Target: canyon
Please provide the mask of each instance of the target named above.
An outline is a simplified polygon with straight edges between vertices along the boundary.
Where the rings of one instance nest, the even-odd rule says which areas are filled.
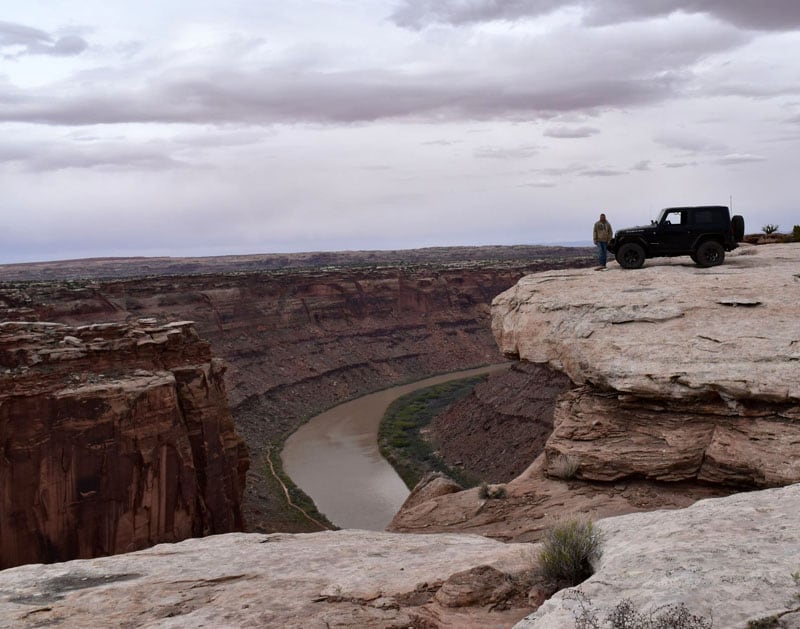
[[[295,276],[298,294],[280,293],[272,273],[238,273],[182,278],[149,278],[62,283],[4,282],[0,294],[10,318],[116,316],[130,325],[160,304],[156,319],[199,311],[219,350],[237,358],[229,372],[237,428],[277,445],[284,425],[302,421],[310,407],[369,388],[383,374],[399,380],[438,363],[437,352],[451,351],[461,362],[498,357],[492,346],[517,363],[506,373],[493,375],[436,422],[442,455],[506,490],[492,498],[431,476],[414,490],[387,532],[335,531],[298,534],[230,534],[190,540],[106,558],[0,571],[0,618],[10,626],[85,625],[96,612],[140,626],[232,625],[439,627],[515,626],[522,628],[573,627],[586,605],[601,618],[626,598],[643,611],[677,603],[723,627],[736,627],[775,616],[790,628],[800,626],[793,573],[797,571],[796,513],[799,507],[800,327],[797,323],[800,249],[797,245],[741,246],[721,267],[700,270],[685,259],[659,260],[638,271],[540,268],[500,289],[490,308],[477,287],[503,283],[464,281],[464,266],[443,271],[429,284],[413,268],[404,270],[407,302],[377,299],[374,278],[398,287],[397,271],[362,269],[361,288],[319,282],[341,271],[276,273]],[[588,581],[547,598],[533,579],[541,532],[560,515],[583,512],[595,519],[603,535],[603,551]],[[279,337],[305,359],[291,377],[288,363],[260,364],[245,348],[273,347],[271,355],[286,356],[254,324],[236,326],[236,315],[256,311],[275,324]],[[361,372],[357,359],[368,355],[372,338],[396,360]],[[317,367],[329,358],[322,333],[330,333],[355,355],[332,354],[343,369]],[[395,320],[419,335],[392,346],[386,324]],[[271,369],[294,384],[263,390],[259,377]],[[283,296],[283,316],[272,315],[260,290]],[[490,328],[489,342],[466,339],[471,324]],[[356,319],[358,300],[354,295],[368,295],[372,318]],[[59,351],[74,344],[72,329],[56,336]],[[182,283],[203,282],[205,287],[177,292]],[[295,412],[280,414],[247,415],[265,409]],[[528,466],[512,460],[516,450],[522,450]],[[269,501],[252,501],[254,514]],[[411,326],[411,311],[424,322]],[[77,328],[93,323],[61,321]],[[163,320],[145,325],[167,328]]]
[[[489,330],[489,301],[530,271],[591,264],[590,250],[553,247],[480,247],[391,252],[362,252],[197,259],[112,259],[0,266],[0,319],[6,322],[52,322],[75,327],[131,324],[145,319],[152,328],[182,321],[194,321],[192,329],[209,344],[211,353],[225,362],[224,382],[237,431],[248,447],[250,463],[242,504],[242,520],[247,531],[318,531],[321,524],[288,507],[283,489],[270,468],[284,439],[310,416],[334,404],[391,385],[419,379],[429,375],[502,360]],[[66,379],[79,367],[75,362],[54,363]],[[116,357],[124,363],[131,357],[123,352]],[[67,558],[71,555],[53,554],[54,558]],[[57,274],[70,279],[51,279]]]

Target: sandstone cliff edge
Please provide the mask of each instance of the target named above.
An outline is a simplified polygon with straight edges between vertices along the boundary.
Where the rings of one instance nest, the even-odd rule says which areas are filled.
[[[0,568],[35,562],[50,562],[132,551],[161,542],[242,529],[241,500],[248,460],[244,443],[236,436],[225,393],[223,362],[211,356],[209,344],[198,337],[190,321],[157,326],[152,319],[133,324],[115,323],[71,327],[60,323],[0,322],[0,553]]]

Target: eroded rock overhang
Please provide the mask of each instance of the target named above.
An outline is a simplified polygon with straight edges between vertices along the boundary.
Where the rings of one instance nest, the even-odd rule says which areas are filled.
[[[548,272],[527,276],[492,302],[492,328],[501,350],[506,355],[551,366],[566,373],[577,387],[561,398],[555,412],[555,430],[547,445],[548,462],[563,454],[580,459],[580,477],[597,480],[642,477],[668,481],[692,479],[735,485],[766,487],[800,481],[800,251],[800,245],[788,244],[761,247],[743,246],[728,257],[724,265],[703,270],[686,258],[648,260],[644,268],[630,272],[612,264],[607,271],[577,270]]]

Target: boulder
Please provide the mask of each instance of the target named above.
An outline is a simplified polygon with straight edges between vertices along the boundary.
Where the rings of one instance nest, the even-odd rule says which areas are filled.
[[[578,618],[587,618],[583,610],[594,614],[600,625],[580,625],[605,627],[604,619],[626,598],[638,611],[645,614],[662,606],[684,606],[688,612],[713,623],[714,627],[773,627],[800,628],[800,584],[791,577],[800,569],[800,539],[797,534],[797,515],[800,511],[800,484],[788,487],[733,495],[729,497],[699,501],[687,509],[633,514],[601,520],[598,524],[603,534],[602,555],[596,564],[594,575],[579,586],[558,592],[532,615],[516,625],[515,629],[574,629]],[[765,618],[776,616],[786,624],[766,623]]]

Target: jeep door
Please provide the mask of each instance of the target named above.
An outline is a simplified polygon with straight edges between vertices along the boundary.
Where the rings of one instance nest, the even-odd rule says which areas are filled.
[[[690,223],[689,211],[685,208],[666,209],[662,215],[658,227],[658,242],[653,244],[654,253],[665,256],[686,254],[690,252],[695,238],[695,230]]]

